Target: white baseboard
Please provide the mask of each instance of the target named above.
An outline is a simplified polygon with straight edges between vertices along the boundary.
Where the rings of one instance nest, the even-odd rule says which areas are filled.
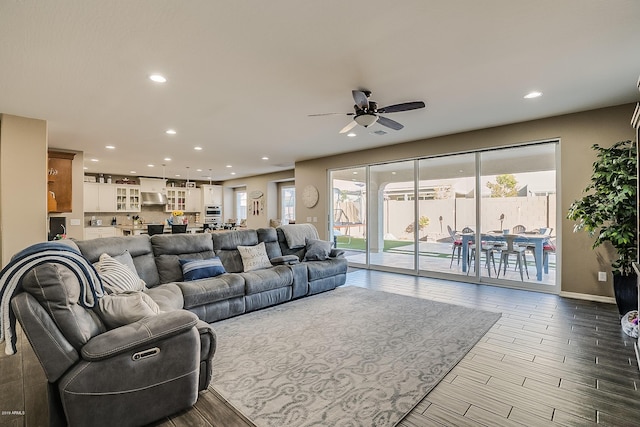
[[[605,303],[616,304],[615,298],[613,297],[600,296],[596,295],[570,292],[562,291],[558,294],[562,297],[576,299],[586,300]]]

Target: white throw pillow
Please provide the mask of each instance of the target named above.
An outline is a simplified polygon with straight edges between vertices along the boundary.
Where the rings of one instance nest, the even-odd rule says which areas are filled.
[[[103,253],[100,257],[98,262],[94,265],[102,281],[104,288],[108,294],[130,291],[141,291],[145,289],[145,283],[137,274],[137,273],[122,263],[105,253]]]
[[[271,263],[266,252],[264,241],[259,244],[254,246],[236,246],[241,256],[244,268],[244,272],[247,272],[272,267]]]
[[[97,309],[98,314],[108,328],[112,329],[138,321],[146,317],[157,315],[160,311],[158,304],[152,298],[140,291],[130,291],[103,296],[99,301]]]

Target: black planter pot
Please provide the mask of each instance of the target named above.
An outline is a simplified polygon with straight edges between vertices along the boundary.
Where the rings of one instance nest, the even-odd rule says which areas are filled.
[[[628,275],[614,275],[613,277],[615,299],[620,315],[623,315],[632,310],[638,310],[638,298],[637,275],[635,273]]]

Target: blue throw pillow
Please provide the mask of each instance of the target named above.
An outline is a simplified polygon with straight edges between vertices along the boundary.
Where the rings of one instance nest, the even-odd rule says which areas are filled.
[[[215,258],[201,260],[195,259],[179,259],[183,274],[184,281],[191,281],[204,278],[216,277],[217,276],[226,273],[225,269],[219,257],[213,257]]]

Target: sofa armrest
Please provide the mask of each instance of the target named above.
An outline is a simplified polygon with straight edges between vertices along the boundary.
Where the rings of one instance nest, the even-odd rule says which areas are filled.
[[[95,361],[106,359],[138,347],[160,341],[166,338],[188,330],[196,326],[198,319],[196,315],[185,310],[176,310],[176,311],[161,313],[156,316],[151,316],[121,327],[110,330],[91,339],[82,349],[81,353],[84,360]]]
[[[339,249],[333,248],[330,252],[329,257],[333,258],[337,258],[344,257],[345,252],[343,249]]]
[[[280,256],[269,259],[273,266],[274,265],[289,265],[296,264],[300,262],[298,256],[294,255],[283,255],[285,256]]]

